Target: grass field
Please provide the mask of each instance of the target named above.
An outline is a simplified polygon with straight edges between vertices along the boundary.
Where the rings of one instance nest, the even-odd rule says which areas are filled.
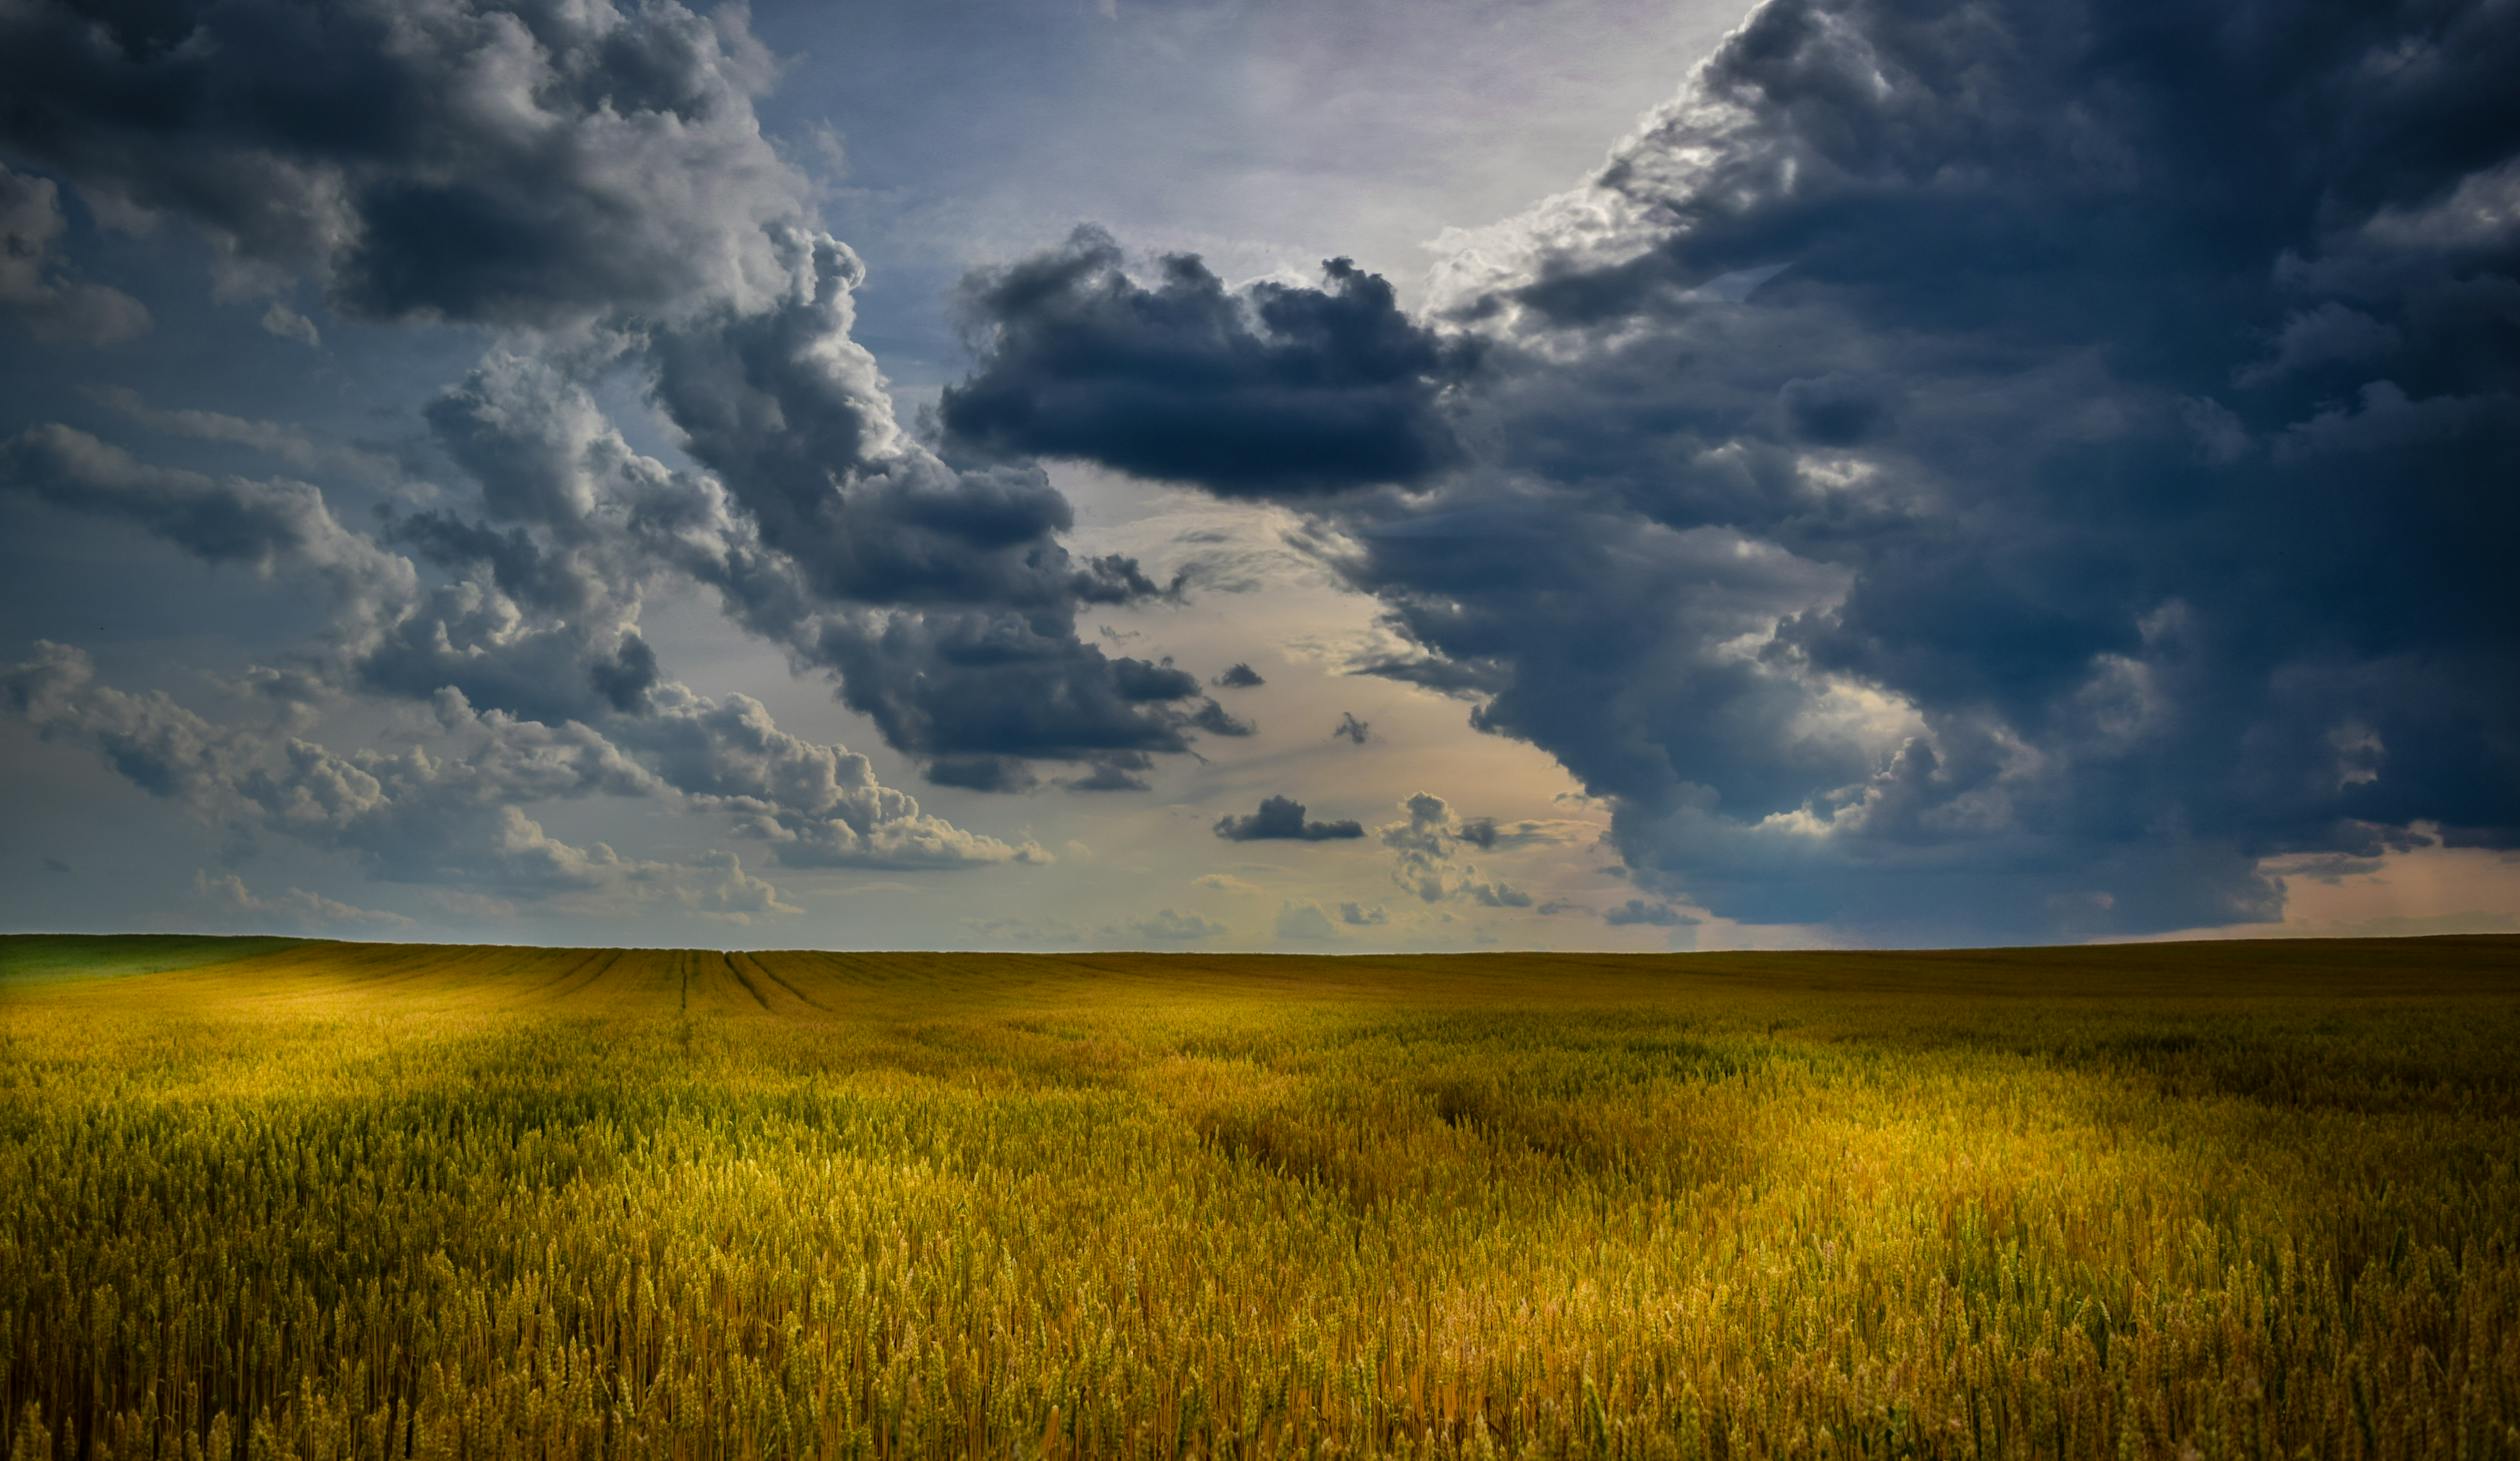
[[[2218,944],[1968,954],[1328,959],[777,954],[51,939],[0,942],[0,1400],[12,1461],[41,1456],[1341,1455],[2495,1457],[2520,1451],[2520,939]]]

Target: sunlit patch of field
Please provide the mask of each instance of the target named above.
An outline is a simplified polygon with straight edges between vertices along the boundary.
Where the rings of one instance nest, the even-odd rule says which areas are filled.
[[[86,947],[0,940],[0,1401],[10,1456],[1185,1455],[2514,1456],[2520,1432],[2520,939],[2448,939],[1951,954],[1328,959],[785,954],[264,943],[178,953],[105,940]]]

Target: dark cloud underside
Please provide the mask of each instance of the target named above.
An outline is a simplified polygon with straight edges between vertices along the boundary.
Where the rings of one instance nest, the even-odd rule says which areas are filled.
[[[1225,816],[1214,825],[1215,835],[1226,840],[1241,842],[1270,840],[1316,842],[1362,839],[1365,828],[1356,820],[1307,820],[1307,806],[1283,795],[1264,798],[1254,813]]]
[[[1371,483],[1422,478],[1453,456],[1453,443],[1435,402],[1441,380],[1460,365],[1459,354],[1399,311],[1390,284],[1342,259],[1325,264],[1321,288],[1262,283],[1236,296],[1194,256],[1162,259],[1152,285],[1128,275],[1116,243],[1096,231],[1081,230],[1064,248],[969,282],[965,308],[986,336],[981,369],[943,394],[946,427],[968,446],[1041,455],[1089,457],[1144,476],[1196,481],[1227,495],[1313,495]]]

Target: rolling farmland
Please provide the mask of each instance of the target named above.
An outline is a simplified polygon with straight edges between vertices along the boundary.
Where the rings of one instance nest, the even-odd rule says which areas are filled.
[[[0,940],[0,1399],[8,1456],[1340,1455],[2486,1457],[2520,1452],[2520,941],[2482,938],[1916,954],[1350,958],[741,953],[246,941]]]

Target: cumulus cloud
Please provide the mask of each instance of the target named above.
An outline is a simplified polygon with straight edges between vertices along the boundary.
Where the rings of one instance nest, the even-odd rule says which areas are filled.
[[[415,597],[417,580],[410,564],[337,521],[319,488],[297,480],[224,477],[153,465],[85,432],[53,423],[29,429],[0,444],[0,491],[25,492],[63,509],[120,520],[157,534],[209,562],[241,565],[261,575],[290,574],[318,581],[329,591],[339,611],[336,632],[352,641],[364,639]]]
[[[736,6],[705,16],[677,3],[558,7],[447,0],[357,0],[313,9],[280,0],[121,13],[103,21],[65,0],[28,0],[0,12],[0,146],[60,172],[116,219],[183,218],[214,246],[233,284],[312,275],[338,311],[374,319],[426,318],[554,325],[623,309],[670,312],[696,299],[758,298],[782,276],[767,229],[796,219],[809,187],[763,137],[754,108],[776,73]]]
[[[747,872],[735,852],[716,848],[702,853],[675,880],[674,894],[683,906],[706,918],[742,926],[760,917],[797,914],[803,910],[783,900],[776,886]]]
[[[113,288],[76,278],[58,256],[58,244],[66,228],[56,184],[48,178],[19,173],[0,164],[0,318],[10,319],[40,344],[111,345],[145,334],[152,327],[149,312],[138,300]]]
[[[1033,843],[1011,844],[963,829],[922,811],[915,796],[879,783],[869,759],[842,746],[811,741],[782,731],[759,701],[739,694],[715,700],[671,682],[658,686],[647,712],[607,722],[612,735],[665,785],[702,807],[732,814],[741,834],[763,840],[783,865],[802,867],[950,868],[1014,862],[1047,863],[1051,855]]]
[[[1120,789],[1151,753],[1186,750],[1193,732],[1247,734],[1176,667],[1103,653],[1075,633],[1080,608],[1158,592],[1129,559],[1073,559],[1056,538],[1070,523],[1067,503],[1032,469],[959,473],[910,439],[896,424],[871,359],[850,340],[845,252],[827,240],[797,246],[794,291],[767,313],[708,312],[659,337],[650,361],[658,401],[704,470],[680,470],[631,449],[565,360],[497,351],[427,412],[438,442],[481,486],[477,517],[442,509],[398,517],[390,536],[464,580],[458,596],[413,619],[416,636],[386,669],[396,683],[453,683],[476,700],[539,715],[588,713],[552,696],[558,686],[632,710],[657,673],[635,628],[643,597],[663,583],[693,583],[715,591],[734,620],[834,679],[841,700],[870,717],[890,744],[919,756],[938,784],[1014,792],[1038,784],[1029,759],[1088,762],[1087,789]],[[448,634],[491,614],[515,621],[495,654],[451,657],[437,650],[441,638],[480,645],[483,629]]]
[[[255,926],[310,930],[341,928],[407,929],[415,924],[410,917],[387,910],[367,909],[300,888],[288,888],[270,896],[254,894],[237,874],[212,876],[205,871],[195,874],[195,894],[226,920]]]
[[[1253,688],[1266,684],[1265,678],[1247,663],[1237,662],[1215,677],[1210,683],[1220,688]]]
[[[1621,904],[1602,912],[1602,921],[1611,926],[1683,927],[1696,925],[1700,920],[1663,902],[1632,897]]]
[[[1040,781],[1025,762],[1012,758],[989,756],[944,757],[929,763],[924,772],[925,778],[932,784],[986,792],[1017,793],[1033,790]]]
[[[2271,857],[2376,855],[2432,825],[2458,845],[2520,845],[2518,620],[2505,587],[2520,477],[2520,119],[2508,104],[2520,27],[2510,8],[1994,1],[1958,24],[1925,0],[1768,0],[1582,184],[1507,221],[1448,237],[1423,312],[1352,263],[1237,287],[1186,254],[1139,262],[1096,231],[973,279],[962,298],[977,364],[940,402],[941,446],[906,428],[855,325],[864,265],[814,214],[815,186],[763,136],[758,107],[778,73],[739,7],[252,1],[152,10],[21,0],[0,12],[0,177],[0,315],[49,342],[128,339],[148,314],[64,256],[86,223],[207,241],[220,291],[249,299],[280,338],[322,339],[283,299],[322,301],[327,322],[451,321],[486,328],[489,353],[425,412],[452,491],[414,493],[375,536],[351,528],[321,484],[399,485],[396,463],[264,421],[104,397],[134,430],[260,452],[289,476],[216,475],[162,464],[69,424],[37,425],[0,444],[0,489],[152,533],[207,561],[310,584],[329,604],[310,655],[259,671],[250,698],[300,732],[307,706],[356,693],[423,706],[493,766],[246,736],[161,697],[116,693],[50,649],[10,674],[17,710],[223,825],[301,837],[395,878],[472,867],[552,889],[670,885],[730,916],[777,902],[738,867],[647,863],[550,837],[518,806],[535,795],[642,797],[711,810],[780,865],[968,866],[1044,855],[937,822],[838,748],[785,737],[756,706],[684,688],[643,627],[660,594],[697,588],[941,784],[1142,790],[1156,758],[1252,729],[1193,675],[1080,637],[1081,615],[1285,576],[1237,544],[1159,583],[1131,558],[1071,550],[1074,510],[1031,457],[1075,458],[1276,510],[1311,568],[1380,605],[1379,647],[1348,667],[1456,696],[1477,729],[1539,746],[1604,802],[1641,905],[1906,935],[2123,935],[2272,917]],[[1517,833],[1438,806],[1384,834],[1412,895],[1515,907],[1528,896],[1482,869]],[[1219,837],[1361,838],[1275,797]],[[672,460],[635,450],[598,399],[644,398]]]
[[[495,728],[512,732],[475,747],[459,759],[439,759],[420,749],[342,754],[295,737],[273,747],[258,735],[214,724],[159,692],[132,694],[101,683],[88,656],[63,646],[39,643],[35,656],[0,676],[5,703],[47,739],[91,748],[134,784],[238,836],[277,834],[357,858],[371,875],[384,880],[556,891],[593,889],[630,866],[602,844],[581,849],[553,838],[516,808],[518,802],[597,794],[645,795],[653,779],[582,726],[561,731],[509,721]]]
[[[1465,901],[1488,908],[1523,909],[1535,905],[1532,895],[1499,879],[1482,876],[1477,864],[1462,857],[1465,852],[1485,853],[1564,840],[1557,826],[1525,820],[1506,830],[1490,817],[1459,818],[1444,798],[1420,791],[1400,804],[1405,817],[1378,828],[1381,843],[1394,853],[1393,881],[1423,902]]]
[[[2373,852],[2435,818],[2482,846],[2520,843],[2520,683],[2502,671],[2520,640],[2500,561],[2520,500],[2484,485],[2520,478],[2520,389],[2497,343],[2520,317],[2520,120],[2506,104],[2520,22],[2506,7],[2389,5],[2326,17],[2272,5],[1993,4],[1959,27],[1920,0],[1769,0],[1586,183],[1503,224],[1451,237],[1420,329],[1446,341],[1412,375],[1438,451],[1366,472],[1353,445],[1287,438],[1249,467],[1160,452],[1116,425],[1162,358],[1162,419],[1244,411],[1252,341],[1331,380],[1348,367],[1338,339],[1255,335],[1256,289],[1225,310],[1203,269],[1136,282],[1107,241],[1087,238],[976,282],[984,354],[962,394],[969,429],[1236,496],[1270,495],[1308,515],[1301,541],[1348,586],[1375,595],[1400,649],[1354,666],[1465,698],[1475,727],[1544,748],[1613,808],[1613,840],[1639,884],[1741,920],[1832,923],[1874,935],[2091,936],[2266,919],[2282,897],[2259,865],[2288,851]],[[2382,748],[2339,775],[2334,735],[2349,724]]]
[[[1274,923],[1275,938],[1284,943],[1315,944],[1336,941],[1339,937],[1337,928],[1319,905],[1310,901],[1292,900],[1283,903]]]
[[[82,651],[39,641],[34,656],[0,677],[0,703],[33,725],[47,739],[76,741],[94,750],[127,779],[151,795],[187,803],[208,815],[227,811],[234,797],[227,741],[216,728],[161,695],[135,696],[96,683],[93,663]]]
[[[321,348],[321,334],[311,319],[274,300],[269,303],[258,321],[259,328],[271,336],[303,345],[311,349]]]
[[[953,468],[900,428],[871,356],[849,338],[859,264],[843,245],[820,235],[790,242],[788,292],[758,313],[723,307],[653,337],[654,395],[693,456],[715,473],[724,496],[706,507],[707,526],[667,545],[691,575],[718,591],[738,621],[787,647],[797,660],[834,676],[843,701],[873,719],[890,744],[956,767],[975,757],[1092,761],[1118,754],[1186,751],[1192,730],[1235,735],[1239,724],[1199,696],[1196,678],[1174,667],[1104,653],[1077,635],[1081,609],[1153,597],[1164,591],[1126,557],[1073,558],[1057,539],[1073,524],[1068,502],[1029,463]]]
[[[1080,229],[1062,248],[969,281],[964,307],[983,344],[980,369],[942,396],[942,419],[958,440],[972,447],[1099,460],[1141,476],[1197,482],[1229,495],[1308,495],[1427,476],[1452,455],[1454,446],[1435,402],[1444,379],[1460,365],[1451,346],[1401,313],[1389,283],[1341,258],[1325,263],[1319,288],[1265,281],[1235,293],[1193,255],[1172,255],[1158,261],[1151,285],[1131,277],[1118,244],[1099,230]]]
[[[1204,699],[1191,715],[1188,724],[1211,735],[1233,738],[1243,738],[1255,735],[1258,727],[1251,721],[1234,715],[1213,699]]]
[[[651,348],[656,399],[680,431],[692,456],[717,473],[768,547],[795,561],[821,599],[862,604],[1068,606],[1080,595],[1095,602],[1119,602],[1154,591],[1117,564],[1072,563],[1047,540],[1072,525],[1072,510],[1037,469],[1027,465],[956,472],[908,437],[898,425],[873,356],[853,340],[853,291],[865,275],[855,253],[826,235],[783,238],[779,253],[789,270],[787,290],[766,310],[721,305],[683,326],[658,331]]]
[[[334,610],[318,636],[325,677],[340,686],[426,701],[442,689],[456,690],[471,704],[556,723],[633,707],[656,677],[653,657],[635,629],[640,595],[660,569],[585,534],[560,547],[518,525],[499,529],[436,511],[387,520],[388,541],[417,551],[420,564],[339,521],[320,488],[305,481],[219,476],[157,465],[75,428],[51,423],[0,444],[0,491],[24,491],[63,509],[125,521],[211,563],[240,563],[265,578],[310,584],[326,592]],[[382,466],[359,449],[326,446],[276,424],[199,411],[154,409],[129,392],[105,391],[100,397],[151,430],[246,445],[312,468],[342,472]],[[640,477],[626,451],[617,476]],[[423,577],[422,563],[445,572],[433,582]]]
[[[1352,712],[1342,712],[1341,719],[1331,732],[1331,739],[1344,739],[1357,746],[1368,744],[1371,734],[1370,723],[1359,719]]]
[[[95,22],[66,2],[35,0],[0,13],[0,145],[52,168],[106,217],[130,228],[172,218],[213,244],[223,289],[272,290],[310,279],[345,319],[470,321],[507,330],[478,368],[427,408],[433,443],[480,491],[396,515],[386,534],[430,575],[366,633],[360,688],[419,699],[452,686],[473,704],[551,722],[635,711],[664,672],[637,627],[641,605],[661,584],[699,583],[734,620],[821,675],[891,743],[950,781],[1030,785],[1030,759],[1089,764],[1104,786],[1130,774],[1127,757],[1186,751],[1198,734],[1248,734],[1183,672],[1101,652],[1078,639],[1079,611],[1168,594],[1127,557],[1070,554],[1071,506],[1029,461],[951,465],[901,427],[880,369],[852,334],[863,264],[814,217],[815,188],[763,136],[755,107],[778,72],[736,5],[704,15],[671,0],[627,9],[434,0],[417,7],[364,0],[315,12],[278,0]],[[610,374],[641,384],[695,471],[633,451],[595,402],[594,383]],[[315,472],[312,448],[242,419],[131,407],[152,428],[253,445]],[[126,470],[116,507],[197,548],[203,538],[140,497]],[[14,217],[53,218],[51,183],[32,178],[10,193]],[[264,328],[313,344],[313,325],[273,299]]]
[[[159,692],[129,693],[102,683],[85,653],[40,643],[35,656],[0,675],[0,702],[47,739],[91,749],[134,784],[246,843],[272,835],[348,856],[376,880],[485,890],[514,898],[628,898],[648,891],[702,914],[748,917],[796,910],[724,850],[679,863],[625,856],[602,842],[579,846],[553,836],[521,806],[602,797],[643,800],[726,816],[737,835],[760,841],[784,867],[940,869],[1049,860],[1041,848],[989,839],[922,812],[914,798],[878,783],[864,757],[782,733],[759,704],[739,695],[720,702],[668,683],[651,713],[611,722],[619,740],[577,721],[554,726],[472,707],[451,689],[437,696],[438,719],[450,738],[438,755],[423,747],[339,752],[317,742],[216,724]]]
[[[1166,908],[1146,918],[1104,928],[1099,932],[1102,939],[1123,948],[1190,944],[1210,940],[1229,932],[1225,925],[1195,914],[1185,915]]]
[[[1346,819],[1331,821],[1306,820],[1306,805],[1281,795],[1264,798],[1254,813],[1224,816],[1214,826],[1215,836],[1231,841],[1283,840],[1313,842],[1355,839],[1365,836],[1360,822]]]

